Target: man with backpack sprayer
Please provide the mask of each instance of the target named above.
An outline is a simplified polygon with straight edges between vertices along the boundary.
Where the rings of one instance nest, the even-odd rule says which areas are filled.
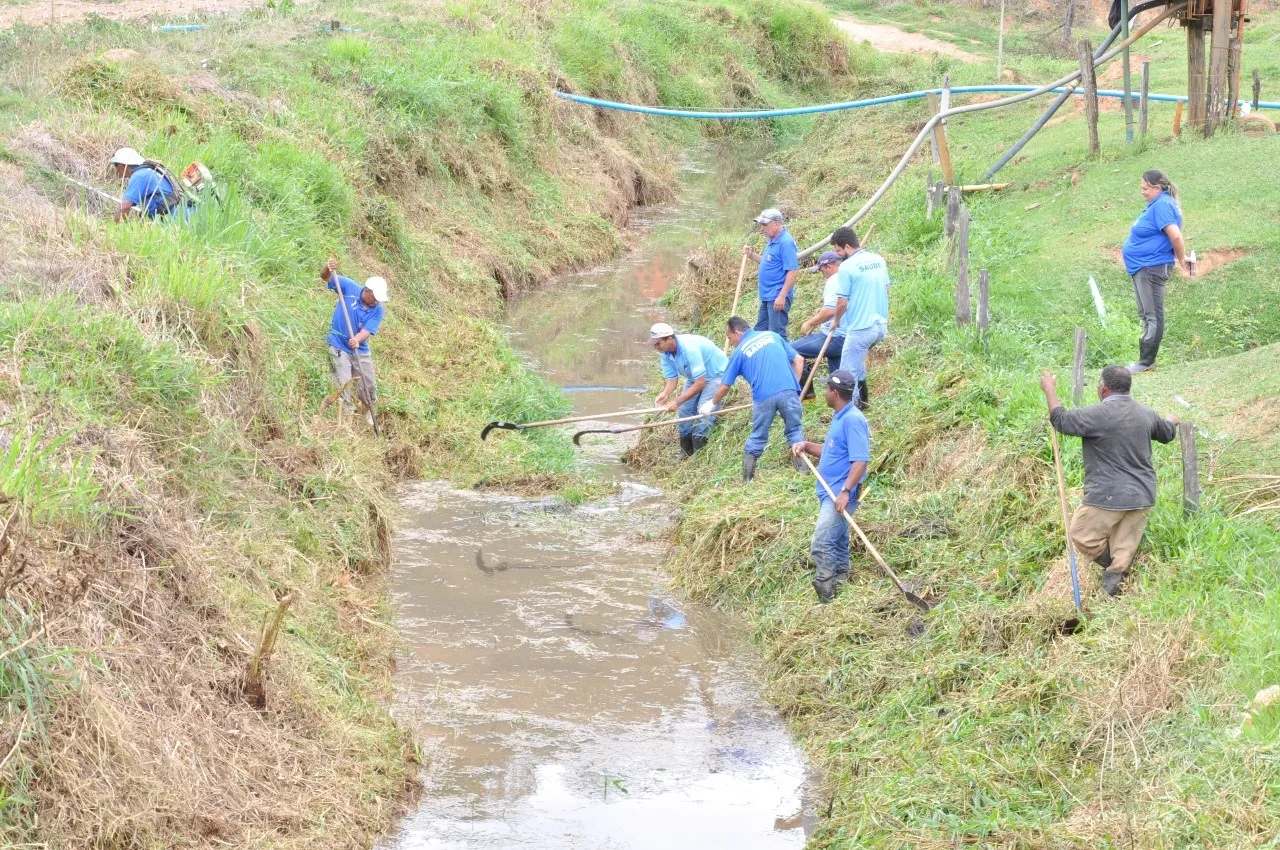
[[[349,413],[355,412],[348,385],[354,375],[359,376],[358,394],[366,409],[366,420],[376,428],[373,411],[376,394],[376,384],[369,340],[378,331],[385,312],[384,304],[388,299],[388,284],[381,276],[370,277],[363,286],[337,273],[338,261],[331,257],[320,273],[321,280],[338,295],[327,339],[336,383],[341,390],[344,409]]]
[[[757,462],[766,447],[775,415],[783,419],[788,446],[804,441],[799,379],[803,366],[803,359],[784,337],[772,331],[751,330],[745,319],[735,316],[727,321],[727,335],[734,349],[713,399],[698,409],[705,414],[718,406],[739,375],[750,385],[753,399],[753,427],[744,447],[743,462],[743,480],[748,483],[753,479]],[[797,459],[792,459],[797,471],[804,472],[806,467]]]
[[[1064,409],[1056,395],[1056,377],[1046,370],[1040,382],[1048,403],[1052,427],[1061,434],[1082,437],[1085,472],[1083,501],[1070,520],[1069,538],[1081,555],[1095,561],[1104,570],[1101,585],[1107,596],[1116,596],[1129,573],[1156,498],[1157,479],[1152,457],[1151,440],[1168,443],[1176,437],[1179,420],[1173,416],[1162,418],[1152,409],[1136,402],[1130,394],[1132,378],[1129,369],[1114,364],[1103,369],[1097,392],[1101,403],[1071,410]]]
[[[848,580],[850,562],[849,547],[849,527],[843,514],[856,512],[861,487],[867,475],[870,458],[869,426],[866,419],[853,402],[857,381],[847,370],[837,370],[826,382],[826,403],[834,412],[826,441],[821,444],[805,441],[792,445],[792,454],[798,460],[807,455],[818,458],[816,490],[819,503],[819,513],[811,543],[811,555],[815,565],[814,587],[820,602],[825,604],[833,600],[840,587]],[[825,484],[833,491],[839,485],[834,501]]]
[[[655,399],[655,406],[666,408],[670,412],[679,412],[681,419],[697,415],[700,406],[708,405],[720,387],[721,377],[728,361],[720,347],[704,336],[692,334],[677,334],[671,324],[657,323],[651,327],[648,343],[660,353],[661,368],[665,382],[664,388]],[[709,433],[716,421],[716,416],[678,424],[682,458],[688,458],[706,445]],[[684,391],[676,393],[679,378],[684,378]]]
[[[118,178],[128,179],[114,219],[118,222],[122,221],[136,211],[148,218],[170,215],[179,210],[186,210],[189,206],[181,184],[161,163],[146,159],[135,149],[123,146],[115,152],[110,161]]]

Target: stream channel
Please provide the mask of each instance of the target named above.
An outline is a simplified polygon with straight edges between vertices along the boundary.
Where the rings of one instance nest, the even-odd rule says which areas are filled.
[[[616,495],[575,508],[555,499],[533,499],[454,489],[427,481],[404,488],[391,584],[405,646],[398,665],[395,713],[424,743],[422,801],[382,846],[386,850],[501,848],[600,850],[683,848],[801,848],[805,841],[806,766],[779,717],[761,697],[751,648],[729,619],[673,595],[658,567],[675,506],[618,462],[626,437],[584,438],[585,460],[600,476],[620,482]],[[688,252],[712,232],[743,232],[784,181],[784,175],[761,163],[761,149],[738,144],[697,147],[685,158],[679,203],[636,211],[633,220],[636,249],[615,264],[560,278],[510,307],[511,340],[533,365],[567,390],[579,415],[647,406],[657,358],[644,344],[649,324],[665,317],[657,302],[681,268]],[[496,431],[489,439],[523,439],[518,433]],[[754,306],[754,285],[748,280],[743,301]]]

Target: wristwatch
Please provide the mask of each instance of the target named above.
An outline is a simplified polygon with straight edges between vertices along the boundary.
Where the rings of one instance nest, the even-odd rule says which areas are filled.
[[[840,492],[843,493],[850,493],[851,495],[851,488],[847,487],[843,487]]]

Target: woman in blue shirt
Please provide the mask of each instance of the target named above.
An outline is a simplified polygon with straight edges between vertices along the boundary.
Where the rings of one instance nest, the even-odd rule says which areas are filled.
[[[1132,278],[1143,331],[1139,344],[1139,360],[1128,367],[1132,374],[1153,370],[1164,331],[1164,305],[1165,285],[1176,263],[1188,269],[1181,230],[1183,219],[1175,187],[1163,172],[1153,169],[1144,173],[1141,180],[1141,192],[1148,204],[1132,226],[1122,251],[1126,271]]]

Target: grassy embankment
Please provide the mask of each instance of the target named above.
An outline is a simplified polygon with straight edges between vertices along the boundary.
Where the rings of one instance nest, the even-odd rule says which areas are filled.
[[[1172,105],[1153,105],[1149,140],[1126,150],[1122,114],[1114,103],[1103,112],[1103,157],[1089,162],[1082,116],[1069,107],[1000,176],[1010,190],[971,197],[973,270],[990,268],[993,322],[986,344],[953,321],[954,272],[946,270],[940,216],[925,220],[923,192],[928,150],[874,214],[873,247],[887,255],[893,276],[891,336],[872,365],[874,462],[869,495],[857,518],[904,578],[944,597],[920,638],[907,633],[913,612],[858,551],[853,582],[833,606],[815,606],[806,551],[815,510],[812,481],[792,475],[776,442],[752,486],[739,484],[739,460],[747,423],[733,419],[697,462],[676,468],[672,444],[655,439],[635,452],[681,493],[684,505],[673,567],[683,588],[752,620],[765,654],[771,692],[826,775],[831,812],[811,844],[816,847],[1131,847],[1267,846],[1280,823],[1280,777],[1276,765],[1280,710],[1264,711],[1242,729],[1239,714],[1259,690],[1280,681],[1275,648],[1280,637],[1280,536],[1276,511],[1244,512],[1277,493],[1246,495],[1234,475],[1278,470],[1280,288],[1271,272],[1280,258],[1277,199],[1266,191],[1280,162],[1274,137],[1171,138]],[[1059,630],[1072,613],[1039,371],[1051,367],[1068,388],[1073,327],[1088,329],[1089,397],[1100,366],[1133,359],[1138,332],[1129,284],[1114,255],[1141,206],[1137,179],[1151,166],[1167,171],[1181,189],[1189,248],[1243,255],[1196,278],[1171,281],[1160,372],[1135,380],[1138,398],[1199,425],[1204,510],[1184,519],[1177,446],[1157,447],[1160,493],[1131,589],[1115,602],[1098,597],[1093,567],[1085,568],[1088,616],[1074,635]],[[783,160],[798,177],[784,199],[802,244],[826,235],[878,185],[925,117],[922,103],[824,117]],[[1040,103],[951,121],[950,139],[962,182],[973,182],[1039,113]],[[688,313],[697,300],[713,339],[732,296],[736,246],[709,247],[714,272],[686,279],[674,305]],[[1153,91],[1185,92],[1185,51],[1180,32],[1158,31],[1134,52],[1152,59]],[[947,63],[888,56],[861,80],[867,94],[931,83]],[[1246,64],[1273,80],[1280,52],[1271,39],[1280,18],[1258,14],[1247,35]],[[1014,53],[1005,63],[1030,80],[1050,79],[1069,66],[1042,56]],[[955,84],[980,83],[995,75],[992,64],[949,67]],[[1082,476],[1078,440],[1065,440],[1069,487],[1077,500]],[[1092,274],[1100,284],[1110,312],[1105,329],[1095,315],[1086,280]],[[805,276],[795,316],[814,310],[818,286]],[[825,434],[827,411],[808,407],[806,430]]]
[[[366,846],[389,822],[413,776],[414,749],[384,710],[394,636],[382,596],[395,478],[422,473],[467,483],[549,475],[572,488],[573,452],[561,434],[477,444],[476,431],[489,418],[532,419],[563,410],[562,394],[523,369],[495,326],[505,294],[617,252],[630,208],[671,195],[673,155],[698,129],[592,112],[554,100],[551,88],[696,106],[735,106],[823,95],[843,77],[845,50],[815,6],[772,9],[765,3],[498,3],[480,1],[448,4],[380,3],[368,9],[328,3],[208,22],[205,31],[166,34],[98,18],[64,30],[17,27],[0,35],[0,177],[7,212],[0,219],[3,338],[0,577],[0,843],[57,847]],[[328,386],[323,338],[333,304],[315,274],[331,252],[357,280],[376,272],[392,280],[389,317],[376,343],[385,439],[315,414]],[[106,186],[103,163],[116,146],[128,143],[178,169],[194,158],[212,167],[227,198],[203,206],[188,225],[107,222],[103,205],[57,178],[52,170]],[[240,678],[266,615],[286,593],[295,598],[269,669],[266,709],[255,711],[240,699]],[[355,32],[329,32],[332,17]]]

